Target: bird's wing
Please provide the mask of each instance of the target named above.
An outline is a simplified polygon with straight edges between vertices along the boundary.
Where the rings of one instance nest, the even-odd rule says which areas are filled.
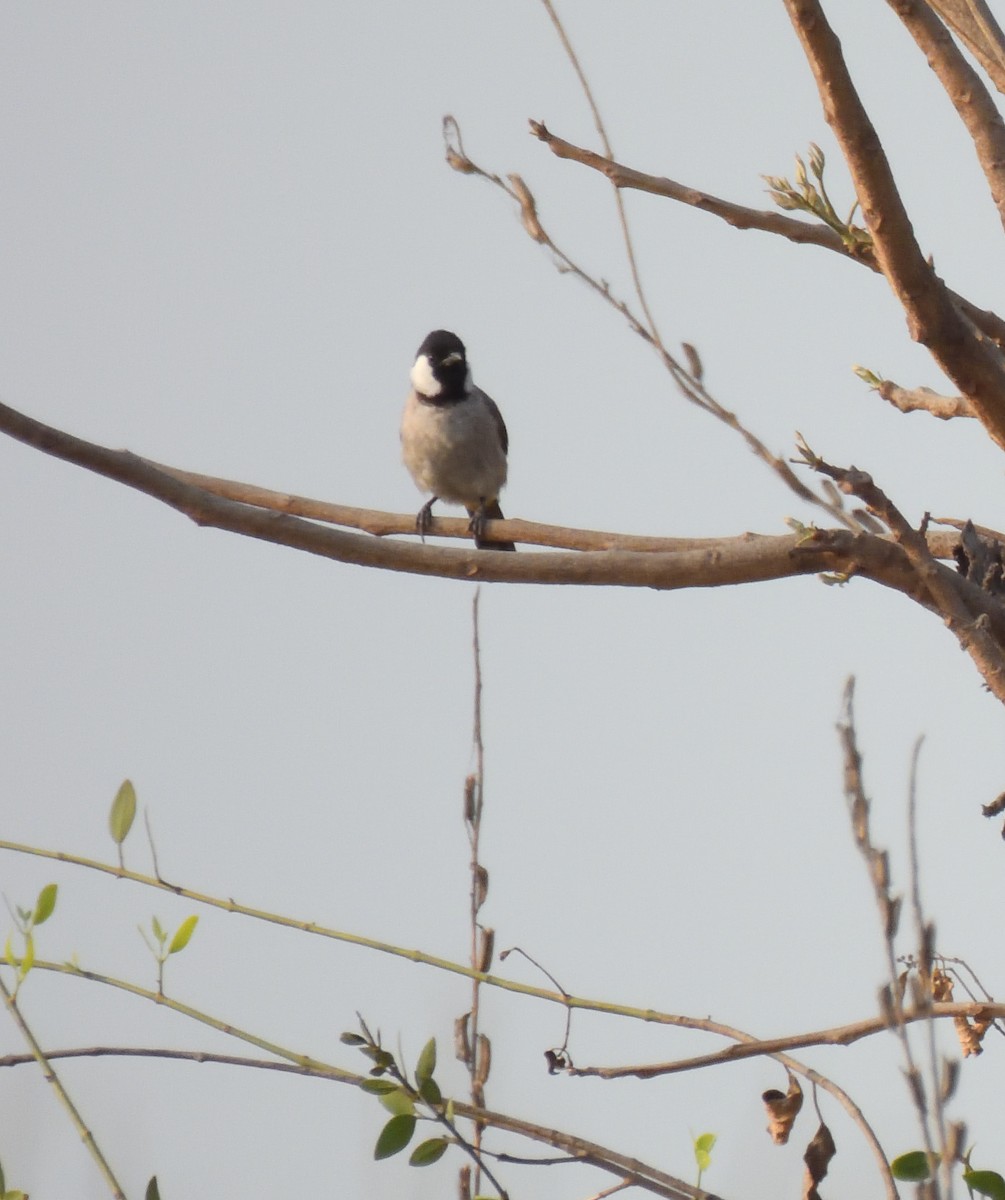
[[[476,387],[472,390],[481,397],[489,412],[497,431],[504,454],[508,454],[508,448],[509,442],[507,429],[501,413],[495,402],[484,391]]]

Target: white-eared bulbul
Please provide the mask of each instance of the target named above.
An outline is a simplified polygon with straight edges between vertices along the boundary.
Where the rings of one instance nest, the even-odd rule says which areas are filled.
[[[465,506],[471,519],[469,526],[478,548],[515,551],[514,543],[486,540],[485,521],[504,519],[497,498],[507,478],[508,433],[500,412],[493,400],[472,382],[464,345],[454,333],[438,329],[427,336],[419,348],[410,376],[412,387],[402,416],[401,435],[404,462],[419,489],[432,495],[417,514],[416,527],[421,536],[429,530],[432,506],[437,499]]]

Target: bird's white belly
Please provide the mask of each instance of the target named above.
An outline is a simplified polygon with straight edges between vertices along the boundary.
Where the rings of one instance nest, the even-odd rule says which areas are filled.
[[[491,413],[482,403],[468,401],[452,406],[438,406],[422,403],[411,396],[403,417],[401,431],[404,462],[419,488],[448,502],[474,507],[483,501],[496,500],[506,480],[507,464]]]

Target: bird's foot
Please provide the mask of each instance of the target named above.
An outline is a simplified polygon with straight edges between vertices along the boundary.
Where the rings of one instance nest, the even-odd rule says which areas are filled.
[[[486,515],[486,507],[483,501],[476,509],[469,509],[470,518],[468,527],[476,542],[481,542],[485,533]]]
[[[421,540],[424,542],[426,535],[429,531],[432,519],[432,507],[438,497],[432,496],[422,507],[417,514],[415,525]]]

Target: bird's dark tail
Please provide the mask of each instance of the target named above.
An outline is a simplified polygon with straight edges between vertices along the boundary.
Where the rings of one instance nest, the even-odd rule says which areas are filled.
[[[471,525],[476,547],[482,549],[505,551],[516,551],[516,546],[513,542],[488,540],[482,535],[485,520],[503,520],[504,516],[497,500],[476,509],[468,508],[468,512],[472,519]]]

